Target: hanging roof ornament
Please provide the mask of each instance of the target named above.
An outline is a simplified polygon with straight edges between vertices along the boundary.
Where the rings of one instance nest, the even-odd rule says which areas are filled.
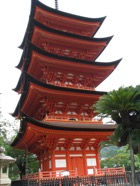
[[[55,0],[55,9],[58,10],[58,0]]]

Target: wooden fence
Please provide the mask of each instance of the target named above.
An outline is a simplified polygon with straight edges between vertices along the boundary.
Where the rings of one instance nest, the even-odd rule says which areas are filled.
[[[62,178],[36,179],[21,180],[13,181],[11,184],[11,186],[131,186],[131,174],[129,173],[126,173],[122,174],[114,174],[110,175],[106,174],[103,176],[97,176],[79,177],[68,177],[66,176]],[[136,186],[140,186],[140,172],[139,172],[135,174],[136,180]]]

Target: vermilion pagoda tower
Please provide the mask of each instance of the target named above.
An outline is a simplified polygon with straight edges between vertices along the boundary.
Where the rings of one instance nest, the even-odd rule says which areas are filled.
[[[19,102],[12,116],[21,119],[21,127],[19,133],[14,141],[12,145],[16,148],[28,150],[28,152],[36,154],[39,160],[41,171],[60,171],[64,170],[71,171],[76,171],[78,176],[84,176],[93,174],[94,168],[100,168],[99,155],[99,143],[104,140],[114,131],[114,125],[106,125],[101,122],[94,119],[95,114],[90,108],[105,92],[96,91],[95,88],[111,74],[121,60],[106,63],[104,62],[94,62],[106,47],[111,39],[111,37],[105,38],[94,38],[95,33],[97,32],[105,18],[106,17],[93,19],[74,15],[53,9],[36,0],[32,0],[30,17],[24,39],[20,47],[24,50],[20,62],[17,67],[22,71],[21,75],[15,91],[21,94]]]

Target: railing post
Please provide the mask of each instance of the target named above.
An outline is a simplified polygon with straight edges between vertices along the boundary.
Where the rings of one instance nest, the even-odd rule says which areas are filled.
[[[97,170],[94,166],[93,169],[93,173],[95,177],[97,174]]]
[[[108,186],[107,173],[105,173],[105,182],[106,186]]]
[[[124,174],[125,172],[125,167],[123,165],[122,170]]]
[[[38,174],[38,178],[39,180],[43,178],[43,175],[41,171],[39,170]]]

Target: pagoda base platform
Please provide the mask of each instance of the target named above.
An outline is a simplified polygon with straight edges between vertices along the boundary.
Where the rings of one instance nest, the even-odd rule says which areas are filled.
[[[39,179],[39,180],[52,179],[63,178],[68,177],[70,178],[79,177],[76,170],[67,170],[69,171],[64,170],[61,170],[57,171],[40,171],[36,173],[32,174],[30,174],[23,176],[23,180],[32,179],[32,180]],[[127,172],[125,172],[125,168],[124,167],[114,168],[109,168],[97,169],[94,167],[93,166],[94,174],[88,176],[96,176],[98,177],[108,175],[112,176],[113,175],[123,175]],[[82,177],[84,177],[83,175]]]
[[[130,173],[125,172],[124,166],[120,168],[116,168],[96,169],[94,173],[94,175],[84,176],[76,176],[76,172],[74,171],[63,171],[57,172],[59,171],[53,172],[39,172],[35,174],[29,175],[24,176],[22,180],[13,181],[11,186],[16,186],[29,184],[27,186],[38,185],[48,186],[46,185],[55,186],[100,186],[98,185],[103,186],[107,185],[110,186],[130,186],[131,184],[131,173],[129,172]],[[135,175],[137,179],[140,175],[140,172]]]

